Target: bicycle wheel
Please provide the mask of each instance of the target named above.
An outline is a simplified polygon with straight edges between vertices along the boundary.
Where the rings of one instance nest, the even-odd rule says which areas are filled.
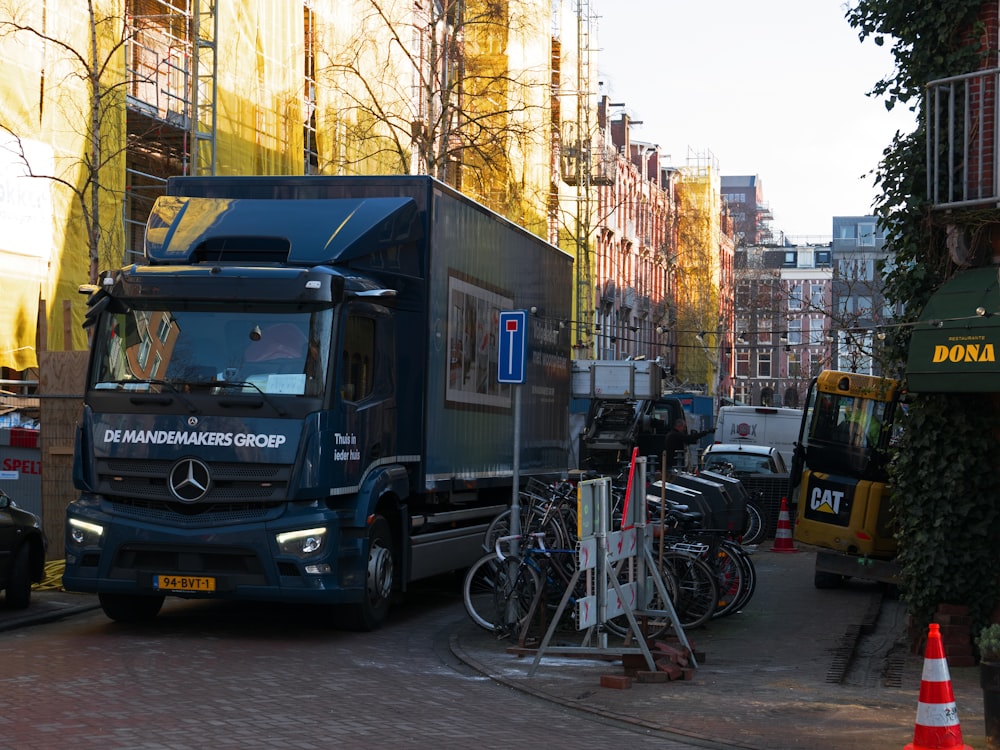
[[[495,551],[481,558],[469,568],[463,583],[463,599],[467,613],[476,625],[488,631],[504,635],[517,631],[523,624],[537,595],[540,585],[537,573],[518,557],[510,556],[501,559]]]
[[[672,575],[676,583],[677,595],[675,606],[679,621],[684,629],[694,629],[703,625],[711,618],[717,607],[718,591],[715,574],[709,565],[699,558],[683,552],[668,550],[664,555],[663,564],[667,574]]]
[[[741,542],[745,545],[754,545],[759,544],[764,541],[766,533],[766,527],[763,511],[756,501],[748,501],[746,505],[746,518]]]
[[[744,592],[748,584],[746,569],[739,554],[730,546],[723,543],[715,550],[712,565],[716,572],[718,592],[717,607],[712,617],[721,616],[732,613],[743,598]]]
[[[734,606],[734,611],[738,611],[742,609],[752,597],[755,590],[757,577],[754,563],[751,556],[738,545],[734,545],[737,557],[744,567],[744,574],[746,582],[740,597]]]

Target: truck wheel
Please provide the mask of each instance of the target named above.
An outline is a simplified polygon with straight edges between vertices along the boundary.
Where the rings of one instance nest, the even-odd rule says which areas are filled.
[[[100,593],[99,598],[100,604],[106,616],[117,622],[140,622],[149,621],[155,618],[159,612],[164,601],[164,596],[160,595],[145,596],[140,595],[116,594]]]
[[[391,602],[394,573],[394,562],[391,530],[388,521],[382,516],[376,516],[368,530],[368,557],[365,592],[361,602],[344,608],[343,613],[343,625],[349,629],[360,631],[370,631],[378,628],[386,619]]]
[[[21,545],[14,560],[10,577],[7,584],[5,597],[6,607],[14,609],[23,609],[29,606],[31,593],[30,558],[30,544],[26,543]]]
[[[814,587],[818,589],[832,589],[841,587],[847,578],[839,574],[822,571],[814,571]]]

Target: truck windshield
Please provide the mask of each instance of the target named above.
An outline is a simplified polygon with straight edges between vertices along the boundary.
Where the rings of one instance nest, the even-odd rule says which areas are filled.
[[[877,479],[884,475],[886,454],[884,449],[891,426],[887,427],[885,437],[882,426],[888,424],[892,413],[891,402],[839,393],[826,392],[814,387],[810,392],[803,443],[806,450],[806,465],[816,471],[845,474],[862,478]]]
[[[154,392],[259,392],[270,394],[321,396],[330,358],[332,309],[241,309],[233,310],[231,306],[176,307],[135,305],[126,312],[108,312],[101,317],[94,334],[95,355],[90,376],[90,388]]]
[[[817,391],[814,395],[814,403],[810,404],[810,421],[807,438],[809,443],[820,441],[827,443],[856,448],[873,448],[879,446],[882,428],[885,421],[885,410],[890,405],[886,402],[840,394],[825,393]]]

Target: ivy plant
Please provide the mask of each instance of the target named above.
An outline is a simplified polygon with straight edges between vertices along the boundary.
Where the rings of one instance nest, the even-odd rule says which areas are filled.
[[[975,622],[986,622],[1000,594],[997,545],[1000,540],[1000,505],[995,468],[1000,457],[994,432],[995,419],[992,409],[984,408],[983,400],[950,393],[916,398],[903,422],[903,432],[890,468],[894,514],[900,546],[899,557],[907,602],[913,620],[926,626],[940,602],[968,605]]]

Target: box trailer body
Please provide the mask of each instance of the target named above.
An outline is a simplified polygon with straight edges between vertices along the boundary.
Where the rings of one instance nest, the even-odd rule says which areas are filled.
[[[88,323],[94,330],[83,417],[77,438],[73,477],[80,494],[67,511],[66,589],[99,593],[107,615],[122,620],[154,617],[165,594],[339,604],[349,625],[370,630],[384,619],[390,598],[410,581],[467,566],[480,554],[482,533],[493,516],[511,502],[514,476],[557,475],[568,469],[569,336],[557,323],[571,316],[572,259],[564,253],[429,177],[173,177],[151,212],[146,233],[146,263],[104,273],[89,299]],[[501,310],[545,311],[529,318],[525,385],[498,383],[498,323]],[[514,388],[522,388],[519,462],[514,461]]]

